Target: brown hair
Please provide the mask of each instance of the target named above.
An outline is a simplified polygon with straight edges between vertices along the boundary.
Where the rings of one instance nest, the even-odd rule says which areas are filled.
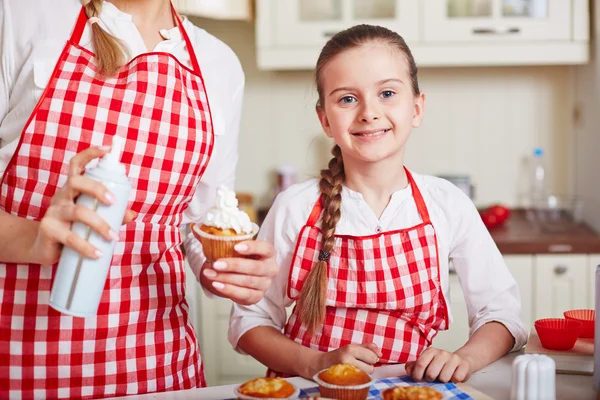
[[[311,270],[302,288],[298,302],[300,319],[309,332],[313,332],[324,320],[326,309],[327,275],[327,263],[334,246],[334,236],[337,224],[341,216],[341,199],[342,185],[345,179],[344,165],[340,146],[334,145],[332,152],[334,157],[330,160],[328,168],[321,171],[320,189],[323,212],[321,226],[322,235],[320,259]],[[316,107],[323,107],[323,90],[322,73],[325,66],[336,56],[346,50],[358,47],[370,42],[377,42],[388,45],[405,56],[411,80],[412,91],[415,96],[420,93],[417,75],[418,69],[411,52],[404,40],[400,35],[384,27],[363,24],[349,28],[334,35],[325,45],[320,54],[316,65],[315,78],[319,99]]]
[[[103,76],[111,76],[115,75],[119,68],[123,66],[129,56],[129,50],[123,41],[110,34],[101,27],[99,23],[93,23],[91,26],[93,40],[99,71]],[[103,0],[82,0],[85,9],[86,15],[90,18],[99,16],[103,5]]]

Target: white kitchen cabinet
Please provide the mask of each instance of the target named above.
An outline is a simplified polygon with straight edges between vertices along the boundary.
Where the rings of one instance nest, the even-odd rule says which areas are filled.
[[[260,69],[313,69],[319,53],[328,38],[339,31],[357,24],[366,23],[385,26],[401,34],[407,42],[419,66],[473,66],[583,64],[589,60],[589,9],[588,0],[339,0],[256,0],[256,36],[257,62]]]
[[[565,40],[570,40],[573,21],[571,17],[571,2],[566,0],[449,0],[445,1],[435,0],[424,0],[424,42],[487,42],[532,40],[536,41]]]
[[[416,39],[418,34],[417,28],[418,4],[412,0],[279,0],[275,1],[267,0],[258,3],[260,12],[270,13],[270,36],[273,45],[278,47],[295,46],[301,47],[310,46],[322,47],[329,38],[339,31],[356,24],[365,23],[382,25],[399,32],[408,39]]]
[[[535,280],[535,319],[546,318],[562,318],[564,311],[571,309],[582,309],[587,307],[588,301],[588,288],[587,283],[589,275],[589,256],[578,254],[555,254],[551,255],[536,255],[534,268]]]
[[[451,352],[455,351],[466,343],[469,337],[469,322],[465,299],[456,273],[450,273],[449,278],[449,293],[450,303],[453,319],[449,329],[445,331],[440,331],[433,340],[432,346]]]
[[[591,309],[595,309],[595,292],[596,270],[599,265],[600,267],[600,254],[594,254],[589,256],[588,268],[587,289],[587,293],[588,299],[586,308]]]
[[[179,13],[190,16],[195,16],[207,18],[229,20],[251,20],[253,17],[252,0],[220,0],[216,1],[198,0],[173,0],[173,4]]]
[[[448,351],[455,351],[467,342],[469,335],[469,322],[465,299],[456,274],[451,273],[449,278],[450,298],[453,320],[449,330],[440,332],[434,339],[432,346]],[[506,255],[504,258],[509,270],[515,279],[520,289],[522,305],[522,313],[521,317],[525,323],[527,327],[531,327],[532,321],[532,311],[533,263],[533,256],[529,255]]]

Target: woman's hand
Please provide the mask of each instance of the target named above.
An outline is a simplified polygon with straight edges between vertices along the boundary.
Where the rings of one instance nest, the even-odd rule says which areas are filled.
[[[381,351],[375,343],[370,343],[366,344],[350,344],[329,352],[321,353],[319,362],[316,364],[318,365],[317,370],[313,371],[313,375],[319,371],[328,368],[333,365],[338,364],[350,364],[357,367],[367,374],[372,374],[374,371],[374,364],[377,363],[382,355]]]
[[[457,354],[431,347],[421,353],[416,361],[407,362],[405,366],[407,374],[417,381],[425,380],[429,382],[437,380],[445,383],[451,381],[456,383],[467,381],[473,372],[470,362]]]
[[[52,198],[50,207],[46,211],[38,226],[36,237],[30,250],[29,258],[32,262],[44,265],[51,265],[58,262],[63,245],[72,248],[86,257],[95,259],[101,257],[101,253],[88,242],[71,231],[71,222],[81,222],[89,226],[95,231],[108,240],[118,240],[118,234],[112,231],[109,225],[92,210],[75,204],[76,197],[83,193],[95,198],[106,206],[114,203],[115,199],[105,186],[94,180],[83,175],[86,165],[92,160],[103,156],[111,149],[107,147],[92,147],[81,152],[74,156],[70,162],[67,182]],[[124,218],[124,223],[131,221],[136,213],[128,209]]]
[[[201,282],[205,288],[218,296],[228,298],[241,305],[251,305],[260,301],[269,287],[273,278],[277,275],[279,269],[275,261],[276,252],[274,248],[269,242],[258,240],[252,240],[239,243],[233,248],[244,257],[220,259],[211,264],[205,263],[201,272]]]

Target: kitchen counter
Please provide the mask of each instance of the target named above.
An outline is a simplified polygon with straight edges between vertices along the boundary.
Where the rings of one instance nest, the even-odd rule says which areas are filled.
[[[511,353],[473,375],[466,383],[477,391],[497,400],[509,399],[511,382],[512,362],[519,353]],[[593,380],[592,376],[557,374],[556,379],[556,399],[572,399],[583,400],[596,398],[596,393],[593,389]],[[128,397],[128,399],[150,400],[183,399],[191,399],[216,400],[232,398],[234,385],[226,385],[199,389],[195,389],[184,391]],[[374,377],[380,378],[405,375],[404,365],[391,365],[377,368]],[[297,377],[289,380],[299,388],[313,387],[316,383]]]
[[[503,226],[491,229],[490,232],[499,249],[502,254],[545,254],[568,253],[593,254],[600,253],[600,236],[585,224],[581,224],[567,231],[558,233],[548,232],[541,229],[533,222],[528,219],[524,210],[513,210],[510,217]]]

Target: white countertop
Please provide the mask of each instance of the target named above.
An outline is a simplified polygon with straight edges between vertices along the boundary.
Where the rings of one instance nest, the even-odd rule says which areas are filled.
[[[520,353],[511,353],[473,375],[466,383],[477,390],[497,400],[510,399],[512,361]],[[596,393],[593,388],[593,376],[557,374],[556,379],[556,396],[557,400],[566,399],[572,399],[583,400],[596,398]],[[183,391],[162,393],[128,397],[128,400],[133,399],[146,400],[185,399],[220,400],[234,397],[233,388],[237,385],[226,385],[224,386],[217,386],[200,389],[194,389]],[[390,365],[377,367],[373,377],[380,378],[405,375],[404,365]],[[314,387],[315,383],[303,378],[296,377],[288,379],[299,388]]]

